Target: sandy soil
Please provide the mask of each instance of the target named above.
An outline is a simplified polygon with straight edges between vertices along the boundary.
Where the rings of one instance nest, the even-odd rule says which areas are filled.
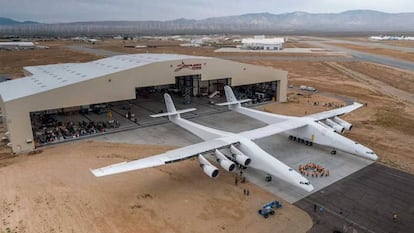
[[[356,71],[375,78],[389,85],[401,90],[408,92],[414,93],[414,73],[407,71],[399,71],[390,67],[384,66],[366,62],[352,62],[348,63],[341,63],[341,65],[352,69]]]
[[[223,171],[217,179],[208,178],[201,170],[197,161],[189,160],[165,166],[100,178],[96,178],[90,173],[89,169],[127,160],[135,159],[162,152],[172,148],[163,146],[111,144],[104,142],[85,141],[45,148],[42,153],[31,155],[24,155],[9,159],[0,160],[0,232],[88,232],[209,232],[307,232],[312,225],[312,220],[305,212],[283,201],[283,208],[277,210],[276,215],[265,219],[257,214],[258,208],[265,203],[278,198],[249,183],[234,185],[234,175]],[[250,190],[250,196],[243,196],[243,187]]]
[[[281,56],[279,57],[287,56],[316,57],[321,56],[325,57],[330,56],[338,56],[338,55],[329,53],[327,54],[322,52],[318,53],[279,53],[247,52],[213,52],[219,47],[201,47],[197,48],[191,47],[181,47],[177,45],[183,42],[171,41],[151,41],[145,40],[131,41],[113,40],[109,39],[104,41],[99,42],[95,45],[84,44],[88,47],[107,50],[124,53],[171,53],[193,55],[201,56],[222,57],[226,57],[230,56],[233,57],[237,56],[241,57],[252,56]],[[286,43],[286,47],[295,48],[293,47],[304,48],[308,48],[313,47],[304,43],[298,42],[294,42],[290,43]],[[156,47],[138,48],[129,48],[123,47],[126,45],[150,45]]]
[[[48,49],[22,50],[20,51],[0,51],[0,74],[7,74],[14,78],[24,77],[23,68],[25,66],[30,66],[50,64],[60,63],[77,62],[85,62],[101,58],[101,57],[89,54],[77,52],[72,51],[68,49],[65,49],[62,45],[68,44],[71,42],[59,41],[48,41],[46,42],[39,42],[39,45],[45,45],[51,47]]]
[[[410,52],[406,52],[389,49],[374,47],[368,47],[359,45],[340,43],[326,43],[329,44],[346,48],[360,51],[365,52],[381,55],[390,56],[388,57],[398,58],[403,60],[414,61],[414,53]]]

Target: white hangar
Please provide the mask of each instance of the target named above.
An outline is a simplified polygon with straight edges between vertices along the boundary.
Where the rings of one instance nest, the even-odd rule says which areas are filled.
[[[136,88],[172,85],[179,85],[183,80],[190,81],[192,93],[188,95],[199,95],[201,90],[211,92],[222,91],[223,85],[242,86],[262,83],[272,87],[273,98],[278,101],[285,102],[287,87],[287,71],[280,70],[215,58],[170,54],[134,54],[132,55],[121,55],[84,63],[71,63],[24,67],[27,77],[0,83],[0,105],[7,137],[14,153],[28,152],[35,149],[34,134],[31,122],[31,113],[56,109],[60,109],[93,104],[106,103],[118,101],[136,99]]]

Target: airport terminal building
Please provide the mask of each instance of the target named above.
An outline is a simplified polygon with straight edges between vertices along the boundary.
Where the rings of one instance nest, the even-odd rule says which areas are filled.
[[[133,54],[116,56],[84,63],[70,63],[25,67],[26,77],[0,83],[0,105],[3,122],[6,131],[4,140],[8,140],[14,153],[33,151],[41,143],[53,142],[97,131],[109,126],[113,121],[90,124],[89,120],[67,123],[60,122],[53,116],[77,117],[73,114],[92,114],[87,119],[91,119],[93,114],[100,114],[103,108],[104,116],[108,115],[107,107],[118,101],[138,100],[143,96],[156,92],[174,92],[187,103],[191,104],[191,98],[206,98],[213,93],[223,94],[224,85],[229,85],[249,93],[255,96],[260,99],[273,100],[286,102],[287,82],[287,71],[280,70],[215,58],[170,54]],[[126,118],[131,119],[131,110],[127,110]],[[113,113],[109,111],[111,119]]]

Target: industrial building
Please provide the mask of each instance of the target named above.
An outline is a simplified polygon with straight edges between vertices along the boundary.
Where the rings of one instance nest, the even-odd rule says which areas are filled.
[[[35,121],[41,119],[44,129],[49,123],[48,114],[60,114],[74,112],[90,111],[92,104],[98,113],[107,106],[106,104],[118,101],[137,99],[138,93],[150,88],[162,91],[169,90],[179,91],[181,96],[188,100],[195,96],[204,96],[216,92],[223,94],[223,88],[226,84],[238,87],[242,90],[249,90],[253,95],[257,94],[261,98],[270,98],[282,102],[286,101],[287,81],[287,71],[213,58],[171,54],[135,54],[131,55],[120,55],[84,63],[71,63],[24,67],[27,77],[0,83],[0,105],[6,132],[6,137],[14,153],[28,152],[34,150],[36,146],[35,139],[37,127]],[[88,122],[79,122],[79,126],[89,130]],[[56,129],[62,125],[51,124]],[[103,126],[93,125],[98,128]]]
[[[35,48],[35,44],[32,42],[0,42],[0,50],[16,50],[29,49],[33,49]]]
[[[242,45],[241,48],[243,49],[258,50],[282,50],[283,48],[284,38],[276,38],[278,37],[272,38],[266,38],[263,36],[256,36],[253,38],[245,38],[241,40]]]

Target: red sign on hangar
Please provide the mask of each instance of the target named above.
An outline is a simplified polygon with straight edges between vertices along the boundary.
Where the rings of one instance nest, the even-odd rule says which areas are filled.
[[[185,64],[183,60],[182,63],[177,65],[177,68],[173,71],[175,72],[179,71],[185,68],[187,69],[194,70],[201,70],[202,68],[202,64],[200,63],[189,64]]]

